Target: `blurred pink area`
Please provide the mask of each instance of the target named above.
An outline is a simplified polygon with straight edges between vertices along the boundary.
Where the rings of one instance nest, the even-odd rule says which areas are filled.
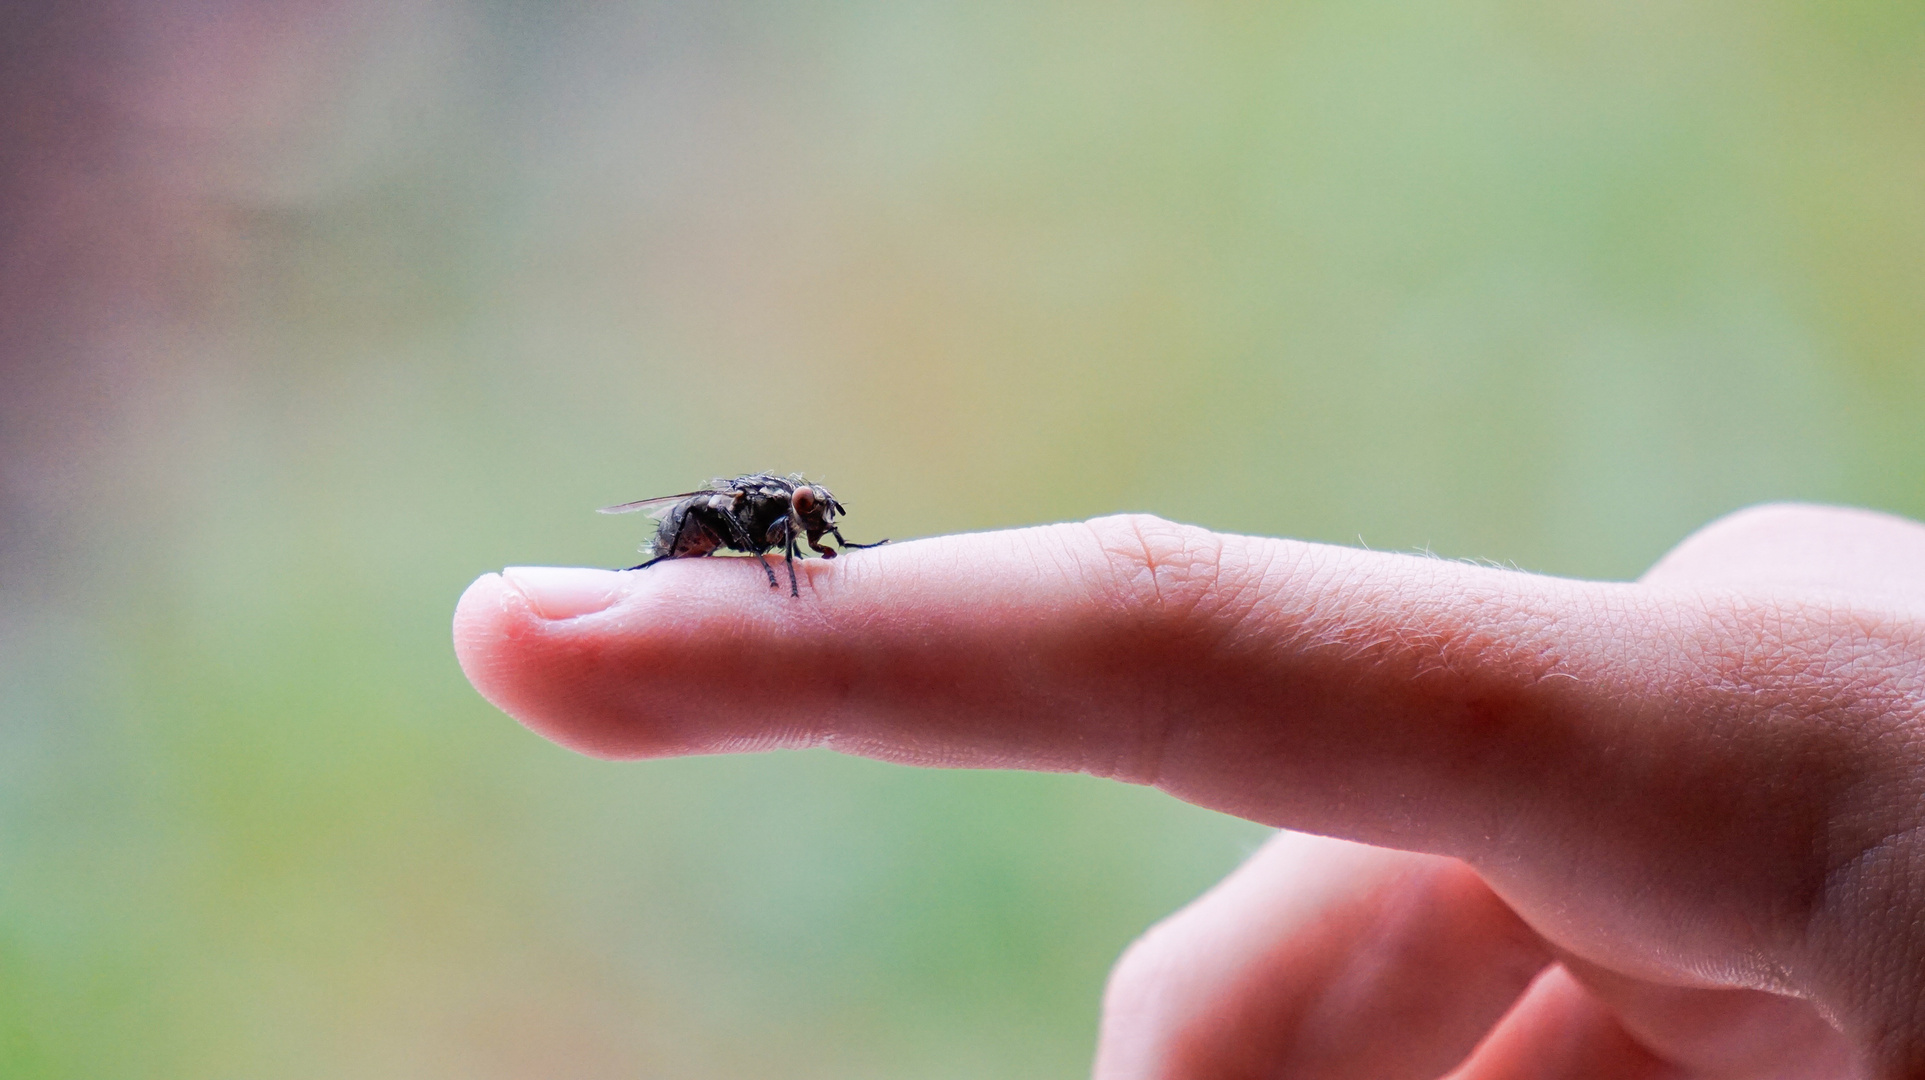
[[[366,90],[372,64],[404,65],[414,85],[382,87],[416,103],[438,90],[434,65],[392,51],[395,36],[421,32],[432,6],[364,3],[13,4],[0,18],[9,48],[0,77],[0,336],[0,547],[12,568],[98,521],[83,502],[127,512],[173,484],[157,473],[170,465],[167,434],[182,421],[181,398],[232,377],[247,358],[232,351],[229,330],[244,310],[246,283],[279,235],[260,224],[278,212],[314,205],[364,178],[384,149],[376,139],[342,137],[344,100]]]

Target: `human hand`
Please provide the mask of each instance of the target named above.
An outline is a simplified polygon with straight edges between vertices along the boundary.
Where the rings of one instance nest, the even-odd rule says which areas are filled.
[[[736,560],[675,560],[643,572],[515,570],[478,579],[458,605],[454,634],[463,668],[482,694],[541,734],[598,757],[638,757],[815,746],[914,764],[1079,771],[1154,786],[1194,803],[1292,830],[1199,900],[1133,945],[1112,975],[1095,1071],[1101,1079],[1271,1077],[1455,1078],[1925,1076],[1925,525],[1860,511],[1777,505],[1735,514],[1694,535],[1635,583],[1579,582],[1428,558],[1220,534],[1139,516],[896,544],[831,564],[805,563],[801,600],[762,588],[759,569]]]

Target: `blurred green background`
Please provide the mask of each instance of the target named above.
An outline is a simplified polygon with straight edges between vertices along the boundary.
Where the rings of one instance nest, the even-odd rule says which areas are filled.
[[[0,21],[0,358],[0,1074],[9,1077],[1063,1077],[1085,1071],[1105,968],[1132,936],[1237,864],[1265,831],[1145,792],[1077,777],[922,772],[815,752],[613,765],[574,757],[524,732],[469,690],[452,659],[447,620],[465,583],[505,564],[625,565],[642,526],[591,509],[751,469],[806,470],[850,504],[855,539],[1001,527],[1132,509],[1228,529],[1504,561],[1551,573],[1628,578],[1706,519],[1766,498],[1829,499],[1925,516],[1925,19],[1901,2],[976,3],[230,3],[22,3]]]

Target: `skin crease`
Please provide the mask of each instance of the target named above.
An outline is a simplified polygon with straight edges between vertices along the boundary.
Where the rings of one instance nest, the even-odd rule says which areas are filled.
[[[1700,530],[1634,583],[1579,582],[1427,558],[1213,533],[1144,516],[918,541],[805,564],[801,599],[771,593],[744,560],[682,560],[641,572],[484,575],[462,597],[453,629],[462,666],[481,693],[539,733],[582,751],[612,759],[814,745],[914,764],[1074,770],[1150,785],[1197,804],[1289,829],[1220,886],[1133,945],[1111,977],[1095,1071],[1104,1080],[1257,1077],[1856,1077],[1925,1080],[1925,561],[1925,525],[1862,511],[1787,505],[1746,510]]]

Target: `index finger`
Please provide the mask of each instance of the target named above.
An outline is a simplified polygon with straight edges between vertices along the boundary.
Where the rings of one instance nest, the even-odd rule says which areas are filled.
[[[1077,771],[1161,787],[1188,800],[1261,821],[1426,849],[1453,848],[1441,828],[1486,835],[1513,802],[1579,749],[1590,697],[1610,673],[1599,644],[1631,609],[1625,587],[1565,581],[1439,560],[1214,533],[1138,515],[1015,531],[934,538],[801,565],[803,595],[768,589],[748,560],[678,560],[635,573],[517,568],[479,579],[461,599],[454,626],[462,665],[482,694],[541,734],[598,757],[637,757],[813,746],[916,764]]]

